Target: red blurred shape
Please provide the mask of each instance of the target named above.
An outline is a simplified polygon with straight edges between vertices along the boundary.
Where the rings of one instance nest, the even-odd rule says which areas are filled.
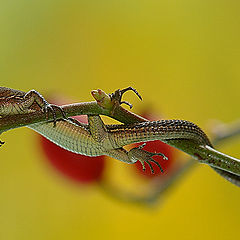
[[[70,152],[60,147],[41,136],[40,137],[40,144],[42,149],[46,156],[48,161],[61,173],[69,178],[78,182],[85,183],[89,183],[97,181],[101,179],[105,164],[104,160],[104,156],[94,157],[90,157]]]

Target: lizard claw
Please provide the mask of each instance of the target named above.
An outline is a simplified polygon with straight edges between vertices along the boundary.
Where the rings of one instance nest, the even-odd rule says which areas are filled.
[[[56,114],[56,110],[54,110],[54,108],[58,109],[61,113],[64,119],[67,119],[67,117],[63,109],[59,106],[53,104],[49,104],[47,103],[44,109],[44,110],[47,115],[47,120],[49,117],[49,113],[50,111],[53,117],[53,123],[55,128],[56,126],[56,120],[57,122]]]
[[[163,171],[163,170],[161,166],[157,161],[152,158],[154,156],[161,156],[164,160],[168,160],[168,158],[162,153],[154,153],[143,150],[143,147],[147,144],[145,143],[138,147],[131,149],[128,153],[129,157],[133,160],[137,161],[137,160],[141,162],[144,172],[146,168],[145,165],[146,162],[148,164],[150,168],[152,173],[154,173],[154,170],[152,166],[151,162],[155,163],[159,168],[162,173]]]
[[[137,90],[131,87],[129,87],[121,90],[119,89],[117,90],[113,93],[109,95],[112,101],[114,99],[118,101],[120,105],[124,103],[125,104],[126,104],[131,108],[132,108],[132,104],[129,103],[125,101],[122,101],[122,97],[124,93],[128,91],[132,91],[138,96],[141,101],[142,99],[141,95],[137,92]]]
[[[120,90],[121,98],[123,94],[124,93],[128,91],[132,91],[138,96],[141,101],[142,99],[142,98],[140,94],[139,94],[137,90],[131,87],[130,87]]]
[[[121,100],[120,105],[123,104],[125,104],[129,106],[130,108],[130,110],[133,106],[133,105],[126,101],[122,101]]]

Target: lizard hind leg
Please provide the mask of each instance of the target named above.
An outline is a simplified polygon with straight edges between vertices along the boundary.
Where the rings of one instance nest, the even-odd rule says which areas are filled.
[[[142,164],[144,172],[146,168],[145,165],[146,162],[148,164],[150,168],[152,173],[154,173],[154,170],[152,166],[151,162],[155,163],[159,168],[162,173],[163,171],[163,170],[161,166],[157,161],[152,158],[154,156],[161,156],[164,160],[168,160],[168,158],[162,153],[154,153],[143,150],[143,147],[147,144],[145,143],[138,147],[134,148],[131,149],[128,153],[129,158],[137,161],[138,160]]]

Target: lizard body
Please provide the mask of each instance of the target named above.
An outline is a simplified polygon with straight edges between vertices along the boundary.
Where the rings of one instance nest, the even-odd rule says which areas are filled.
[[[212,145],[205,133],[196,125],[191,122],[183,120],[164,120],[148,122],[144,122],[135,124],[104,125],[104,124],[99,116],[88,116],[88,124],[84,124],[74,119],[64,120],[58,120],[56,126],[54,129],[51,123],[44,123],[32,124],[29,127],[47,138],[51,141],[67,150],[80,154],[91,156],[95,156],[106,155],[129,164],[135,163],[136,161],[140,161],[145,171],[145,163],[148,164],[152,172],[154,172],[151,163],[152,162],[156,163],[162,172],[164,172],[160,164],[152,158],[155,154],[163,157],[166,161],[168,158],[161,153],[153,153],[143,150],[143,145],[130,149],[132,150],[126,151],[123,147],[126,145],[138,142],[157,140],[168,143],[168,140],[175,139],[186,139],[205,145],[212,147]],[[229,181],[240,187],[240,177],[225,171],[212,167],[216,172]]]
[[[132,163],[137,162],[134,157],[128,157],[132,155],[131,150],[128,152],[124,151],[123,146],[133,143],[146,141],[159,140],[163,141],[171,139],[182,138],[200,142],[204,145],[209,144],[211,147],[210,142],[205,134],[201,129],[191,122],[180,120],[165,120],[139,123],[126,125],[122,124],[116,125],[105,125],[99,116],[88,116],[88,125],[78,122],[75,120],[58,120],[55,128],[53,128],[51,123],[39,123],[30,125],[29,127],[43,135],[58,145],[70,151],[81,154],[91,156],[108,155],[125,162]],[[121,153],[119,157],[117,153]]]
[[[208,146],[213,147],[207,136],[198,126],[191,122],[183,120],[164,120],[131,124],[105,125],[99,116],[94,116],[88,115],[88,124],[81,123],[74,119],[54,120],[55,128],[51,122],[38,123],[27,126],[34,130],[65,149],[73,152],[89,156],[94,156],[107,155],[127,163],[135,163],[138,159],[142,164],[144,169],[147,162],[153,173],[153,169],[150,162],[156,163],[162,171],[160,164],[151,157],[159,154],[163,159],[167,159],[162,153],[153,153],[143,150],[143,145],[139,147],[133,148],[128,152],[122,147],[132,143],[156,140],[160,140],[164,142],[170,140],[190,140],[204,146]],[[34,90],[29,91],[28,93],[3,87],[0,87],[0,118],[9,115],[28,113],[34,111],[39,111],[39,107],[43,111],[48,112],[50,110],[54,116],[53,106],[61,109],[60,107],[49,104],[39,93]],[[213,168],[225,178],[239,186],[240,184],[240,177],[219,169]]]

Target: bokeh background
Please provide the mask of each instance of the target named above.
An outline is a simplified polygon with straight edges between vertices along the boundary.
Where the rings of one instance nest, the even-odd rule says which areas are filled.
[[[170,118],[186,119],[197,123],[206,130],[210,119],[217,119],[227,123],[239,118],[240,58],[240,3],[234,0],[157,1],[153,0],[143,1],[130,0],[112,1],[34,0],[13,0],[0,2],[0,77],[1,85],[26,91],[34,88],[43,94],[51,91],[64,94],[80,101],[92,101],[90,90],[100,88],[108,92],[129,86],[135,87],[143,96],[142,103],[134,95],[126,94],[125,98],[135,105],[133,111],[138,111],[143,105],[148,106]],[[39,151],[35,134],[26,127],[4,133],[0,138],[7,142],[1,150],[0,185],[0,239],[6,240],[21,239],[200,239],[236,239],[239,235],[240,222],[239,189],[218,176],[208,166],[199,166],[189,173],[168,196],[163,203],[150,207],[142,207],[113,200],[107,196],[95,185],[84,187],[68,181],[57,175],[44,159],[43,154]],[[239,141],[232,141],[219,149],[224,152],[239,158]],[[109,159],[122,169],[125,165]]]

